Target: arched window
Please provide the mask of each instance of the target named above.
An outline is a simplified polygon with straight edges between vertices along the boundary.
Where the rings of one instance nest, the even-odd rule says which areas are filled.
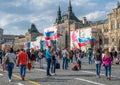
[[[115,27],[113,23],[111,26],[111,29],[114,29]]]

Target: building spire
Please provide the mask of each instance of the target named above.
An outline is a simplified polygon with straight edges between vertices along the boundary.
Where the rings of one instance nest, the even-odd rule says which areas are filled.
[[[117,6],[119,9],[120,5],[120,1],[117,2]]]
[[[72,9],[71,0],[69,0],[68,12],[68,19],[71,19],[72,15]]]
[[[59,23],[57,24],[61,23],[61,11],[60,6],[59,4],[57,14],[56,23]]]
[[[69,4],[68,11],[72,12],[72,9],[71,0],[69,0]]]

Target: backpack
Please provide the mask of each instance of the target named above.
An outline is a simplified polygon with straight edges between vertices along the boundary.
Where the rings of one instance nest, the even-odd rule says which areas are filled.
[[[8,58],[9,52],[6,56],[5,60],[5,64],[7,64],[11,61],[9,61],[9,56]]]

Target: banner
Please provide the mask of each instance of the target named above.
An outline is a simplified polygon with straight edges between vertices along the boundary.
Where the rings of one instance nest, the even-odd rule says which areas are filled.
[[[62,36],[58,31],[58,27],[57,26],[54,26],[44,29],[44,35],[46,40],[57,40],[58,37]]]
[[[92,28],[81,28],[83,29],[79,29],[72,31],[71,32],[71,49],[73,50],[80,49],[84,49],[84,50],[91,47],[92,46],[96,45],[99,41],[95,38],[97,36],[94,35],[93,37],[92,32],[93,34]],[[96,31],[95,33],[97,33]]]

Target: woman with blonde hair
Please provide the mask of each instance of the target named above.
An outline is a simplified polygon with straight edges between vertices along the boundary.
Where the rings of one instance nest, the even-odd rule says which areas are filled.
[[[109,80],[111,79],[111,64],[113,59],[111,55],[110,57],[110,54],[107,48],[105,51],[105,54],[102,59],[103,63],[102,65],[104,66],[106,79]]]
[[[6,67],[8,72],[9,82],[11,82],[13,70],[15,61],[16,61],[16,56],[14,52],[13,48],[10,48],[10,51],[9,49],[5,56],[6,60],[8,59],[8,61],[6,63]]]

